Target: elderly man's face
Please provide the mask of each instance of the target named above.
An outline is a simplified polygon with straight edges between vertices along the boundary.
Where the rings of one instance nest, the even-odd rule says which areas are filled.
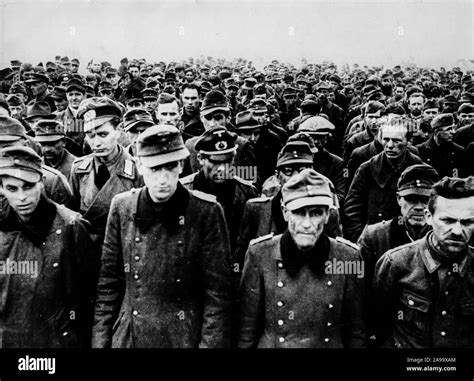
[[[458,114],[458,115],[460,126],[463,126],[468,125],[474,122],[474,112],[470,113],[462,113]],[[12,108],[11,109],[12,111]]]
[[[233,160],[233,155],[221,155],[222,159],[218,161],[212,160],[208,157],[204,155],[198,154],[198,161],[202,168],[203,173],[206,178],[211,182],[216,184],[220,184],[224,183],[228,181],[233,177],[228,173]]]
[[[455,255],[466,250],[474,232],[474,196],[457,199],[449,199],[438,196],[435,203],[433,214],[426,210],[428,224],[432,226],[435,241],[444,253]]]
[[[412,116],[420,116],[422,113],[424,102],[424,101],[423,97],[410,97],[409,101],[408,102],[408,108]]]
[[[302,251],[307,251],[314,247],[322,233],[329,217],[329,210],[327,206],[307,206],[291,211],[284,209],[284,217],[288,224],[288,230],[292,237],[297,247]]]
[[[35,97],[45,92],[47,88],[47,86],[46,82],[38,81],[39,82],[34,82],[29,85],[31,86],[29,86],[33,96]]]
[[[147,167],[139,160],[139,164],[138,168],[143,177],[144,181],[151,199],[155,202],[164,202],[169,200],[176,191],[180,175],[183,169],[183,161],[176,161],[153,167]]]
[[[405,224],[414,227],[424,227],[426,224],[426,220],[425,211],[428,205],[429,197],[421,195],[413,194],[403,196],[397,196],[398,203],[400,207],[402,218]]]

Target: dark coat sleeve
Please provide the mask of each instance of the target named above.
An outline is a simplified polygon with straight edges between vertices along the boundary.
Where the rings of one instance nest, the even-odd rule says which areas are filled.
[[[237,263],[239,266],[239,271],[241,271],[243,267],[246,252],[249,244],[252,239],[256,238],[257,230],[258,229],[256,220],[257,210],[256,211],[257,206],[255,203],[251,203],[247,200],[243,213],[239,230],[239,234],[237,239],[236,246],[233,257],[233,263]]]
[[[96,301],[94,323],[92,335],[92,347],[97,348],[110,348],[112,340],[112,327],[118,316],[124,296],[126,286],[125,281],[125,274],[121,242],[120,219],[120,205],[117,198],[113,198],[112,203],[107,222],[105,238],[103,246],[100,274],[97,289],[97,297]]]
[[[258,259],[258,254],[255,250],[254,246],[250,246],[245,256],[245,260],[243,272],[240,284],[239,295],[239,310],[240,318],[238,348],[252,348],[257,346],[262,330],[262,323],[264,320],[264,297],[263,282]]]
[[[367,211],[369,188],[369,184],[366,177],[369,175],[370,167],[368,165],[361,166],[357,171],[350,187],[345,201],[344,210],[344,220],[345,234],[346,238],[354,242],[356,242],[366,224],[367,218]]]
[[[204,275],[204,285],[205,289],[203,323],[199,348],[221,348],[230,346],[230,323],[231,305],[232,301],[231,296],[232,290],[230,256],[230,243],[229,236],[223,210],[219,203],[217,203],[212,206],[203,224],[204,230],[202,245],[202,267]]]

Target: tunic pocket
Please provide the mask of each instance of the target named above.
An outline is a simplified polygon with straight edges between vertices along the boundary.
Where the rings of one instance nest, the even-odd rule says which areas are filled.
[[[404,327],[406,332],[411,335],[421,338],[426,338],[429,332],[429,314],[428,312],[432,303],[426,298],[406,290],[403,290],[400,297],[401,309],[397,317],[400,325]]]

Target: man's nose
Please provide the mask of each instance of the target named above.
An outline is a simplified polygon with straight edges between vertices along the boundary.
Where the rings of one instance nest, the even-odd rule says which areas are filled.
[[[453,234],[458,235],[462,235],[463,231],[463,227],[459,220],[455,222],[457,223],[454,223],[451,230]]]

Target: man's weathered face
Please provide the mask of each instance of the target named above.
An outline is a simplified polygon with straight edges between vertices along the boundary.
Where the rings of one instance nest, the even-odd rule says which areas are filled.
[[[23,104],[19,104],[21,105],[14,105],[16,106],[11,105],[9,106],[11,115],[13,117],[19,117],[21,114],[25,109],[25,105]]]
[[[54,103],[57,110],[58,111],[62,111],[66,109],[69,103],[70,102],[66,99],[68,98],[63,98],[65,99],[54,99]]]
[[[445,127],[439,128],[435,131],[435,135],[437,139],[440,144],[451,142],[453,139],[455,131],[455,127],[453,126],[447,126]]]
[[[401,157],[406,152],[408,143],[407,134],[406,128],[399,127],[393,126],[383,126],[380,132],[381,134],[381,141],[384,148],[385,153],[389,159],[397,159]]]
[[[110,73],[106,75],[106,79],[111,83],[114,88],[117,86],[120,79],[120,78],[117,73]]]
[[[416,96],[414,97],[410,97],[408,103],[408,108],[412,116],[420,116],[422,113],[423,109],[424,101],[423,97],[420,97]]]
[[[428,224],[432,226],[435,240],[439,245],[443,252],[455,255],[467,249],[470,240],[474,232],[474,196],[458,199],[449,199],[439,196],[438,197],[435,204],[433,215],[428,210],[426,211]]]
[[[404,87],[400,86],[396,86],[394,93],[394,94],[396,98],[397,99],[401,99],[404,95]]]
[[[296,94],[285,94],[283,97],[285,104],[288,109],[290,109],[294,107],[296,102]]]
[[[379,128],[377,121],[380,118],[381,112],[380,110],[374,113],[369,113],[365,114],[364,119],[365,125],[366,123],[367,128],[372,135],[372,136],[376,136]]]
[[[65,148],[65,139],[61,139],[53,142],[42,142],[38,144],[40,144],[43,156],[47,164],[49,163],[54,164],[58,163],[62,156],[64,152]]]
[[[324,228],[328,221],[329,215],[328,206],[307,206],[291,211],[284,209],[284,217],[288,224],[288,230],[292,237],[296,245],[300,250],[305,251],[309,250],[314,247],[314,246],[323,232]]]
[[[226,126],[227,118],[227,114],[223,111],[217,110],[217,111],[201,116],[201,122],[203,123],[205,130],[206,130],[219,126],[225,127]]]
[[[75,63],[71,63],[70,68],[71,72],[73,73],[77,73],[79,68],[79,64]]]
[[[176,161],[153,167],[146,167],[139,159],[139,164],[138,168],[143,177],[144,181],[151,199],[155,202],[164,202],[169,200],[175,192],[177,188],[179,180],[179,175],[181,174],[183,167],[182,161]]]
[[[131,75],[134,79],[138,78],[139,74],[139,69],[140,68],[132,66],[134,67],[129,67],[129,69],[128,70]]]
[[[339,88],[339,84],[335,81],[331,81],[333,80],[329,81],[330,86],[331,85],[333,92],[334,92]]]
[[[0,116],[4,117],[8,117],[10,116],[8,110],[5,108],[1,106],[0,107]]]
[[[38,81],[39,82],[34,82],[29,85],[29,87],[32,93],[33,97],[35,97],[42,94],[46,91],[47,87],[47,86],[46,82]]]
[[[400,196],[397,197],[398,203],[400,207],[403,220],[407,225],[414,227],[422,227],[426,225],[426,218],[425,211],[428,205],[429,197],[415,194],[410,194],[412,195]]]
[[[176,126],[178,123],[181,115],[180,114],[178,103],[175,100],[171,103],[158,104],[157,110],[156,112],[156,116],[160,124],[166,124]]]
[[[199,105],[200,101],[199,94],[197,89],[186,88],[182,94],[182,98],[184,109],[184,111],[188,114],[195,114],[199,109]]]
[[[459,120],[460,126],[465,126],[470,124],[474,122],[474,112],[472,113],[462,113],[458,114],[458,118]],[[10,109],[12,110],[11,106]]]
[[[241,137],[250,141],[254,144],[256,144],[259,138],[261,133],[260,128],[256,128],[249,130],[245,130],[239,131],[239,134]]]
[[[75,109],[77,109],[82,101],[85,99],[85,94],[77,90],[73,90],[69,92],[66,95],[70,108]]]
[[[0,191],[5,197],[12,208],[22,220],[28,219],[34,212],[40,200],[42,187],[42,182],[32,183],[13,177],[6,176],[1,179]]]
[[[316,95],[320,104],[323,104],[327,102],[328,98],[329,91],[326,89],[320,89],[316,91]]]
[[[198,154],[198,161],[202,168],[203,173],[206,178],[213,183],[217,184],[221,184],[227,181],[231,178],[228,174],[231,165],[233,160],[233,155],[222,155],[222,158],[219,160],[214,160],[200,154]]]
[[[190,83],[194,81],[195,77],[194,73],[190,71],[187,71],[185,75],[185,78],[188,83]]]
[[[106,159],[117,149],[117,144],[119,135],[119,131],[115,129],[113,124],[110,122],[106,122],[100,126],[90,131],[86,132],[86,137],[87,141],[91,148],[95,156]]]
[[[428,109],[425,109],[423,112],[423,117],[429,118],[433,119],[435,116],[439,114],[439,109],[437,108],[432,108]]]

